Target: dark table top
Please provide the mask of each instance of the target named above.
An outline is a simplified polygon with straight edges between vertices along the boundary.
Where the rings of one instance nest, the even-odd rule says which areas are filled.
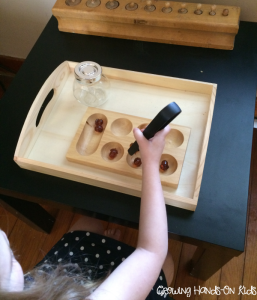
[[[0,195],[12,192],[53,201],[138,223],[140,203],[139,198],[59,178],[21,169],[13,160],[14,151],[27,114],[39,90],[52,71],[61,63],[66,60],[79,62],[86,60],[95,61],[104,66],[214,83],[218,84],[216,100],[205,166],[198,204],[195,213],[167,205],[168,224],[169,232],[179,235],[241,251],[244,249],[251,153],[255,101],[257,81],[257,23],[241,22],[239,32],[236,37],[234,51],[190,47],[99,37],[59,32],[56,19],[52,17],[27,58],[12,84],[0,102]]]

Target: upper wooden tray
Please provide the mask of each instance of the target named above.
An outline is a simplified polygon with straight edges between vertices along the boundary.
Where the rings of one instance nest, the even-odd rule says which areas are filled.
[[[131,11],[126,9],[127,5],[132,2],[125,0],[118,0],[119,4],[115,9],[109,9],[105,6],[110,0],[101,1],[98,7],[87,7],[87,0],[77,1],[77,5],[68,6],[65,0],[57,0],[52,10],[53,14],[58,19],[58,27],[60,31],[84,34],[95,35],[127,39],[192,46],[211,48],[232,50],[234,46],[234,40],[239,28],[240,7],[223,5],[216,5],[214,16],[210,14],[212,8],[210,4],[202,4],[200,9],[203,13],[195,14],[198,4],[194,3],[186,3],[186,13],[180,13],[182,2],[168,2],[172,11],[169,13],[163,13],[166,2],[162,1],[151,1],[155,8],[153,12],[145,11],[148,1],[132,1],[138,6],[136,10]],[[224,16],[224,10],[228,11]]]
[[[171,187],[163,186],[163,192],[167,204],[190,210],[195,210],[197,203],[201,184],[215,100],[217,85],[213,84],[149,74],[103,67],[103,71],[111,81],[111,97],[100,109],[137,116],[142,118],[153,119],[160,110],[172,101],[176,102],[183,112],[173,121],[177,125],[192,128],[178,187],[177,189]],[[42,87],[32,105],[25,122],[15,152],[14,159],[19,166],[23,168],[80,182],[140,197],[141,193],[141,180],[92,167],[81,165],[66,160],[66,154],[69,148],[83,117],[87,111],[87,107],[82,105],[75,100],[72,89],[74,77],[73,72],[77,63],[71,62],[64,62],[51,74]],[[41,107],[48,94],[53,90],[54,94],[44,112],[37,127],[36,125],[37,117]]]

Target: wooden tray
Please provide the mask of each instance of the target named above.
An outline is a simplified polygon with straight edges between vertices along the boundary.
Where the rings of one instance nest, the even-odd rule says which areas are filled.
[[[141,179],[142,177],[142,166],[136,167],[134,163],[134,158],[141,158],[140,151],[130,157],[127,151],[135,139],[132,131],[133,127],[144,128],[149,124],[151,120],[124,114],[104,110],[96,108],[88,108],[77,131],[75,136],[67,153],[66,157],[69,161],[109,171],[115,173]],[[169,169],[165,171],[160,170],[160,176],[162,185],[170,186],[176,188],[178,186],[190,133],[190,128],[171,124],[171,130],[167,136],[164,150],[160,162],[165,159],[168,163]],[[95,122],[96,119],[101,119],[104,121],[103,125],[104,131],[100,133],[94,130]],[[109,154],[111,148],[117,148],[118,154],[114,159],[110,159]]]
[[[215,100],[217,85],[213,84],[137,72],[103,67],[103,71],[111,81],[111,97],[100,109],[137,116],[142,118],[153,119],[157,112],[172,101],[176,102],[183,112],[174,120],[174,124],[191,128],[191,132],[178,187],[177,189],[163,185],[164,198],[167,204],[190,210],[196,209],[202,178]],[[66,159],[66,154],[88,107],[82,105],[75,100],[72,89],[74,77],[74,69],[77,63],[66,61],[56,68],[43,85],[32,105],[22,129],[14,156],[15,162],[22,168],[68,179],[120,192],[140,197],[141,193],[141,180],[127,176],[71,162]],[[37,127],[36,122],[41,107],[50,91],[54,91],[53,96],[46,108]]]

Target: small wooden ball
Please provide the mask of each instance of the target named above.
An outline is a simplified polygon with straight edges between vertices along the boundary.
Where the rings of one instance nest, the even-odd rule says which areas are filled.
[[[182,3],[181,6],[181,8],[177,11],[182,14],[186,14],[188,11],[186,8],[186,3]]]
[[[168,161],[164,160],[161,162],[160,168],[161,170],[166,171],[168,169],[169,169]]]
[[[117,155],[118,154],[118,150],[115,148],[111,148],[113,149],[110,149],[109,157],[110,159],[114,159]]]
[[[224,9],[222,15],[224,16],[228,16],[229,14],[229,10],[228,9]]]
[[[96,125],[95,127],[95,131],[98,132],[102,132],[103,130],[103,126],[99,125]]]
[[[202,5],[203,4],[197,4],[197,9],[193,12],[197,15],[201,15],[203,12],[201,9]]]
[[[210,10],[209,15],[214,16],[216,15],[216,5],[212,5],[211,8],[211,12]]]
[[[103,124],[103,120],[101,119],[96,119],[95,122],[96,125],[101,125],[102,127]],[[91,0],[92,2],[95,0]]]
[[[138,167],[140,167],[142,163],[140,158],[135,158],[134,161],[134,165]]]

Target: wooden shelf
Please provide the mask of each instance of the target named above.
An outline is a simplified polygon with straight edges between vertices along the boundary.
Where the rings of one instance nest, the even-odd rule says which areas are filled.
[[[171,13],[163,13],[162,9],[166,6],[164,1],[152,1],[151,5],[155,6],[155,10],[151,12],[146,11],[147,1],[135,2],[139,7],[131,12],[125,8],[129,4],[129,0],[118,0],[119,6],[113,10],[106,7],[107,0],[100,2],[99,6],[91,8],[87,6],[86,1],[82,1],[74,6],[68,6],[64,0],[57,0],[52,10],[53,14],[58,19],[58,27],[60,31],[110,37],[154,42],[220,49],[232,50],[234,46],[234,40],[239,28],[239,24],[240,8],[235,6],[217,5],[215,9],[215,15],[209,15],[212,9],[212,5],[204,4],[201,5],[202,14],[196,14],[197,7],[197,3],[187,3],[186,6],[187,13],[183,14],[179,12],[181,8],[181,2],[169,2],[172,9]],[[228,10],[228,15],[224,16],[224,10]]]

